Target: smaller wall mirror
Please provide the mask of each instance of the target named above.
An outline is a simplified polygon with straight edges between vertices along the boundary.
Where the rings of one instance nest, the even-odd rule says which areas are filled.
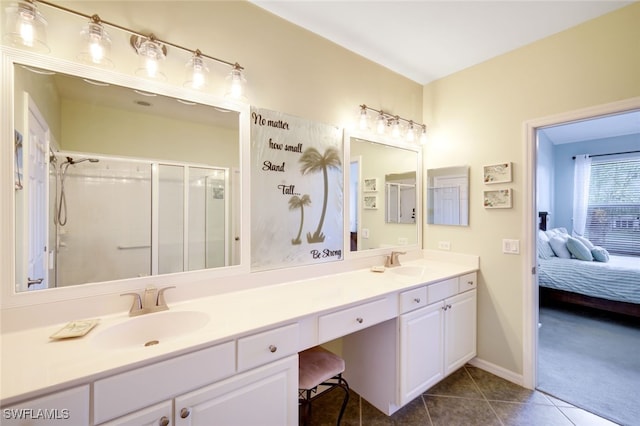
[[[419,247],[421,231],[419,210],[421,196],[420,149],[416,146],[395,144],[391,141],[373,140],[373,136],[345,133],[345,152],[348,148],[350,162],[346,195],[349,200],[346,204],[348,213],[346,226],[350,243],[350,252],[370,252],[374,250],[386,250],[396,247]]]
[[[469,166],[458,166],[427,170],[427,224],[463,226],[468,226],[469,222]]]

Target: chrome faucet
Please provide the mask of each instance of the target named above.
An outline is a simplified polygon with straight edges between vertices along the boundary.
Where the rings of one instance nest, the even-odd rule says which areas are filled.
[[[401,266],[399,259],[399,255],[403,255],[407,253],[406,252],[402,252],[392,251],[390,255],[385,256],[385,265],[383,266],[390,268],[390,267],[394,267]]]
[[[145,288],[143,294],[135,292],[122,293],[121,296],[125,296],[129,295],[133,296],[133,302],[129,312],[129,316],[137,316],[149,313],[163,311],[169,309],[164,298],[164,292],[169,289],[175,288],[175,286],[171,286],[158,289],[151,287]]]

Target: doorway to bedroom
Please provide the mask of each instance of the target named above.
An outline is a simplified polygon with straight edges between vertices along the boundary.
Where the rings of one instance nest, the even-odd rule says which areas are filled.
[[[637,424],[640,410],[631,396],[640,393],[640,296],[640,108],[602,113],[596,116],[548,123],[535,129],[535,214],[538,219],[534,247],[537,284],[533,284],[538,323],[534,357],[535,386],[545,393],[623,425]]]

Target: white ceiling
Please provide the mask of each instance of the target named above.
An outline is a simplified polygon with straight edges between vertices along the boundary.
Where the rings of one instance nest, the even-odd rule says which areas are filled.
[[[507,0],[498,1],[412,0],[349,0],[345,1],[329,0],[249,0],[255,4],[286,20],[317,34],[421,84],[425,84],[546,37],[629,4],[633,1],[604,0],[581,1]]]
[[[331,0],[249,0],[254,4],[272,13],[421,84],[425,84],[567,29],[634,2],[632,1],[604,0],[500,0],[496,1],[474,0],[467,1],[449,0],[349,0],[345,1]],[[566,143],[640,133],[640,112],[568,124],[545,129],[545,134],[555,143]]]

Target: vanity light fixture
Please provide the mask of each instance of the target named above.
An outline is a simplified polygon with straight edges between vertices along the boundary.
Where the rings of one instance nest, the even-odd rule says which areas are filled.
[[[224,96],[231,99],[240,100],[246,100],[246,80],[244,76],[243,69],[237,62],[233,66],[231,71],[226,78],[227,82],[227,90]]]
[[[184,85],[196,89],[201,89],[206,87],[209,70],[205,63],[200,50],[197,49],[186,65],[187,70],[187,74]]]
[[[89,19],[88,25],[82,30],[81,34],[85,42],[78,58],[93,65],[109,67],[114,65],[109,58],[111,39],[104,27],[108,26],[127,33],[131,34],[130,43],[141,58],[143,64],[135,74],[166,81],[166,76],[160,69],[160,63],[167,55],[167,47],[188,52],[194,55],[186,65],[191,69],[184,85],[198,90],[206,87],[207,61],[213,61],[231,67],[227,80],[227,86],[224,92],[226,97],[246,101],[244,68],[236,62],[231,62],[205,54],[198,49],[194,50],[156,37],[152,34],[145,34],[102,19],[96,15],[88,15],[45,0],[19,0],[7,8],[7,24],[3,39],[10,45],[47,54],[50,50],[46,42],[46,21],[38,9],[38,5],[44,5],[58,10]]]
[[[377,113],[375,121],[375,131],[379,134],[385,134],[390,128],[391,136],[395,138],[403,138],[408,142],[415,143],[417,138],[419,143],[425,144],[427,140],[427,125],[403,118],[397,115],[392,115],[381,110],[377,110],[364,104],[360,105],[359,120],[359,126],[360,130],[368,130],[368,110]],[[407,123],[407,126],[403,126],[402,122]]]
[[[32,0],[21,0],[14,4],[10,5],[6,10],[6,31],[3,37],[5,41],[14,46],[24,48],[33,51],[43,53],[49,53],[50,49],[46,41],[46,29],[47,23],[45,19],[38,9],[36,3]]]
[[[79,55],[79,59],[86,63],[112,69],[113,63],[110,58],[111,42],[110,36],[104,27],[98,15],[94,13],[91,17],[87,25],[82,29],[81,34],[83,41],[83,45],[82,50]]]
[[[135,74],[141,76],[162,81],[166,81],[166,75],[160,70],[160,62],[166,58],[167,49],[163,44],[159,42],[153,34],[151,34],[147,37],[143,37],[133,34],[130,39],[130,43],[139,56],[140,58],[140,67],[136,70]]]

